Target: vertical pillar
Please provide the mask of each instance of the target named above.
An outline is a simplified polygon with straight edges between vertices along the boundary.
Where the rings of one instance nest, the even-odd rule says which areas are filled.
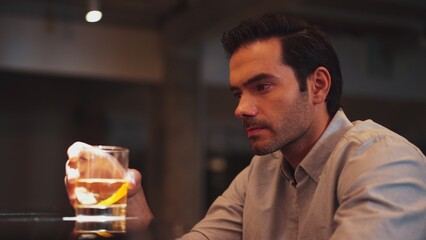
[[[198,47],[179,47],[175,46],[171,43],[167,43],[165,47],[165,56],[166,66],[164,86],[163,104],[164,138],[164,170],[163,174],[164,186],[164,192],[163,215],[167,221],[170,221],[184,231],[188,230],[199,220],[203,213],[204,205],[203,191],[204,187],[203,166],[203,145],[200,138],[201,132],[202,108],[202,90],[200,78],[200,56]]]

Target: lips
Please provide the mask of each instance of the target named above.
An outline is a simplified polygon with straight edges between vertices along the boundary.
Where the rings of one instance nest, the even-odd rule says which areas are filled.
[[[265,127],[261,126],[248,126],[250,127],[245,127],[245,131],[248,137],[251,138],[256,136],[260,134],[261,131],[266,129]]]

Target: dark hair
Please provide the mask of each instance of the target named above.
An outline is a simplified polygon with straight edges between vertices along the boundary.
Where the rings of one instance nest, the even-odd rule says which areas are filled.
[[[324,32],[318,26],[312,26],[300,19],[293,17],[289,17],[279,13],[275,14],[266,14],[257,19],[250,19],[243,21],[237,26],[229,31],[224,33],[222,37],[222,44],[229,58],[242,46],[250,44],[256,41],[277,37],[281,40],[283,63],[288,65],[293,68],[297,77],[301,91],[305,91],[307,77],[320,66],[327,68],[331,76],[331,87],[326,99],[328,115],[332,116],[336,113],[340,106],[340,100],[342,89],[342,77],[338,58],[334,48],[331,42]]]

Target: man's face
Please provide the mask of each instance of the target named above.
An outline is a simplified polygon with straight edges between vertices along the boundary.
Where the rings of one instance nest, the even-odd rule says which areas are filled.
[[[262,155],[270,153],[278,150],[282,150],[303,140],[303,136],[307,133],[312,124],[313,118],[313,106],[309,100],[308,91],[302,92],[300,91],[297,79],[291,67],[282,63],[281,56],[281,44],[279,40],[275,38],[259,41],[240,48],[232,55],[230,62],[230,84],[232,93],[238,100],[238,105],[235,111],[235,116],[243,121],[245,131],[251,143],[252,148],[255,154]]]

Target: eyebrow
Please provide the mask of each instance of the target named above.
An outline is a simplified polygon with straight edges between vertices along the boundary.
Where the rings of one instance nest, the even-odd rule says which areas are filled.
[[[250,78],[243,83],[243,85],[244,87],[252,84],[264,80],[262,79],[269,78],[276,79],[277,77],[271,74],[264,73],[260,73]],[[238,90],[239,88],[232,86],[230,86],[230,90],[233,91]]]

